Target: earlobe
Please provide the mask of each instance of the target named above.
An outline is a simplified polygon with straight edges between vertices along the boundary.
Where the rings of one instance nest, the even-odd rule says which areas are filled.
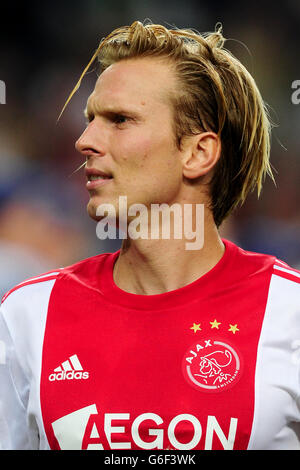
[[[185,157],[183,163],[183,175],[187,178],[194,179],[207,174],[215,166],[221,155],[221,143],[220,138],[215,132],[204,132],[195,136],[191,137],[190,145],[186,148]]]

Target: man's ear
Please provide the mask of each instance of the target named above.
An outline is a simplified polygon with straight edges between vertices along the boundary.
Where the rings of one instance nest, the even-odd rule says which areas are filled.
[[[184,154],[183,162],[183,175],[189,179],[194,179],[207,174],[215,166],[221,155],[221,141],[219,136],[213,132],[203,132],[189,138]]]

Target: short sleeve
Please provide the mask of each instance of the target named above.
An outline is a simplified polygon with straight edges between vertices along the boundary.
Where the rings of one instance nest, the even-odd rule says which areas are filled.
[[[25,375],[19,363],[12,339],[4,318],[3,306],[0,307],[0,450],[23,450],[32,449],[32,440],[36,441],[36,437],[29,435],[29,428],[27,424],[27,406],[29,389]]]

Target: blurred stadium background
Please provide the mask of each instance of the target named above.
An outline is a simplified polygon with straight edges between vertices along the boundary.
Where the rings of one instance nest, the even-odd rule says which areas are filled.
[[[274,254],[295,267],[300,267],[300,169],[299,140],[300,106],[292,103],[292,82],[300,78],[299,60],[300,44],[300,0],[248,2],[185,0],[155,0],[150,2],[134,0],[36,1],[19,3],[7,2],[1,4],[0,79],[6,83],[6,103],[0,106],[0,295],[17,283],[28,277],[75,262],[85,257],[119,248],[120,241],[102,241],[96,238],[96,225],[87,215],[85,208],[88,198],[85,188],[83,172],[71,174],[83,162],[73,145],[85,126],[85,119],[82,112],[96,79],[95,66],[91,69],[57,125],[56,120],[65,101],[102,37],[117,27],[148,18],[165,26],[190,27],[202,32],[214,30],[215,24],[221,21],[225,37],[230,39],[225,46],[237,56],[254,76],[265,100],[270,107],[272,119],[278,125],[273,129],[272,146],[272,161],[277,187],[267,179],[260,201],[255,194],[250,196],[246,204],[223,224],[221,234],[248,250]]]

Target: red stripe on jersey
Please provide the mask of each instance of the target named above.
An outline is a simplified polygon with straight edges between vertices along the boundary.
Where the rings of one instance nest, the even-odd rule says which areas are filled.
[[[275,264],[279,262],[278,261],[277,259],[275,263],[274,266],[275,270],[277,266],[278,269],[279,267],[279,270],[285,269],[289,271],[291,271],[295,273],[300,276],[300,270],[295,268],[291,267],[288,265],[284,263],[283,264],[278,266],[278,264]]]
[[[44,425],[48,440],[51,449],[177,449],[182,450],[199,449],[246,449],[250,438],[254,412],[255,376],[257,349],[266,306],[274,258],[245,252],[226,240],[225,255],[214,268],[195,282],[178,290],[155,296],[128,295],[113,283],[113,267],[117,254],[110,254],[89,260],[66,271],[55,283],[50,298],[44,341],[41,380],[41,407]]]
[[[295,275],[291,272],[286,272],[286,271],[279,270],[274,267],[273,272],[273,274],[289,280],[298,283],[300,283],[300,276],[299,277]],[[296,273],[298,273],[300,274],[299,271],[295,270],[292,270]],[[290,267],[289,270],[290,271]]]

